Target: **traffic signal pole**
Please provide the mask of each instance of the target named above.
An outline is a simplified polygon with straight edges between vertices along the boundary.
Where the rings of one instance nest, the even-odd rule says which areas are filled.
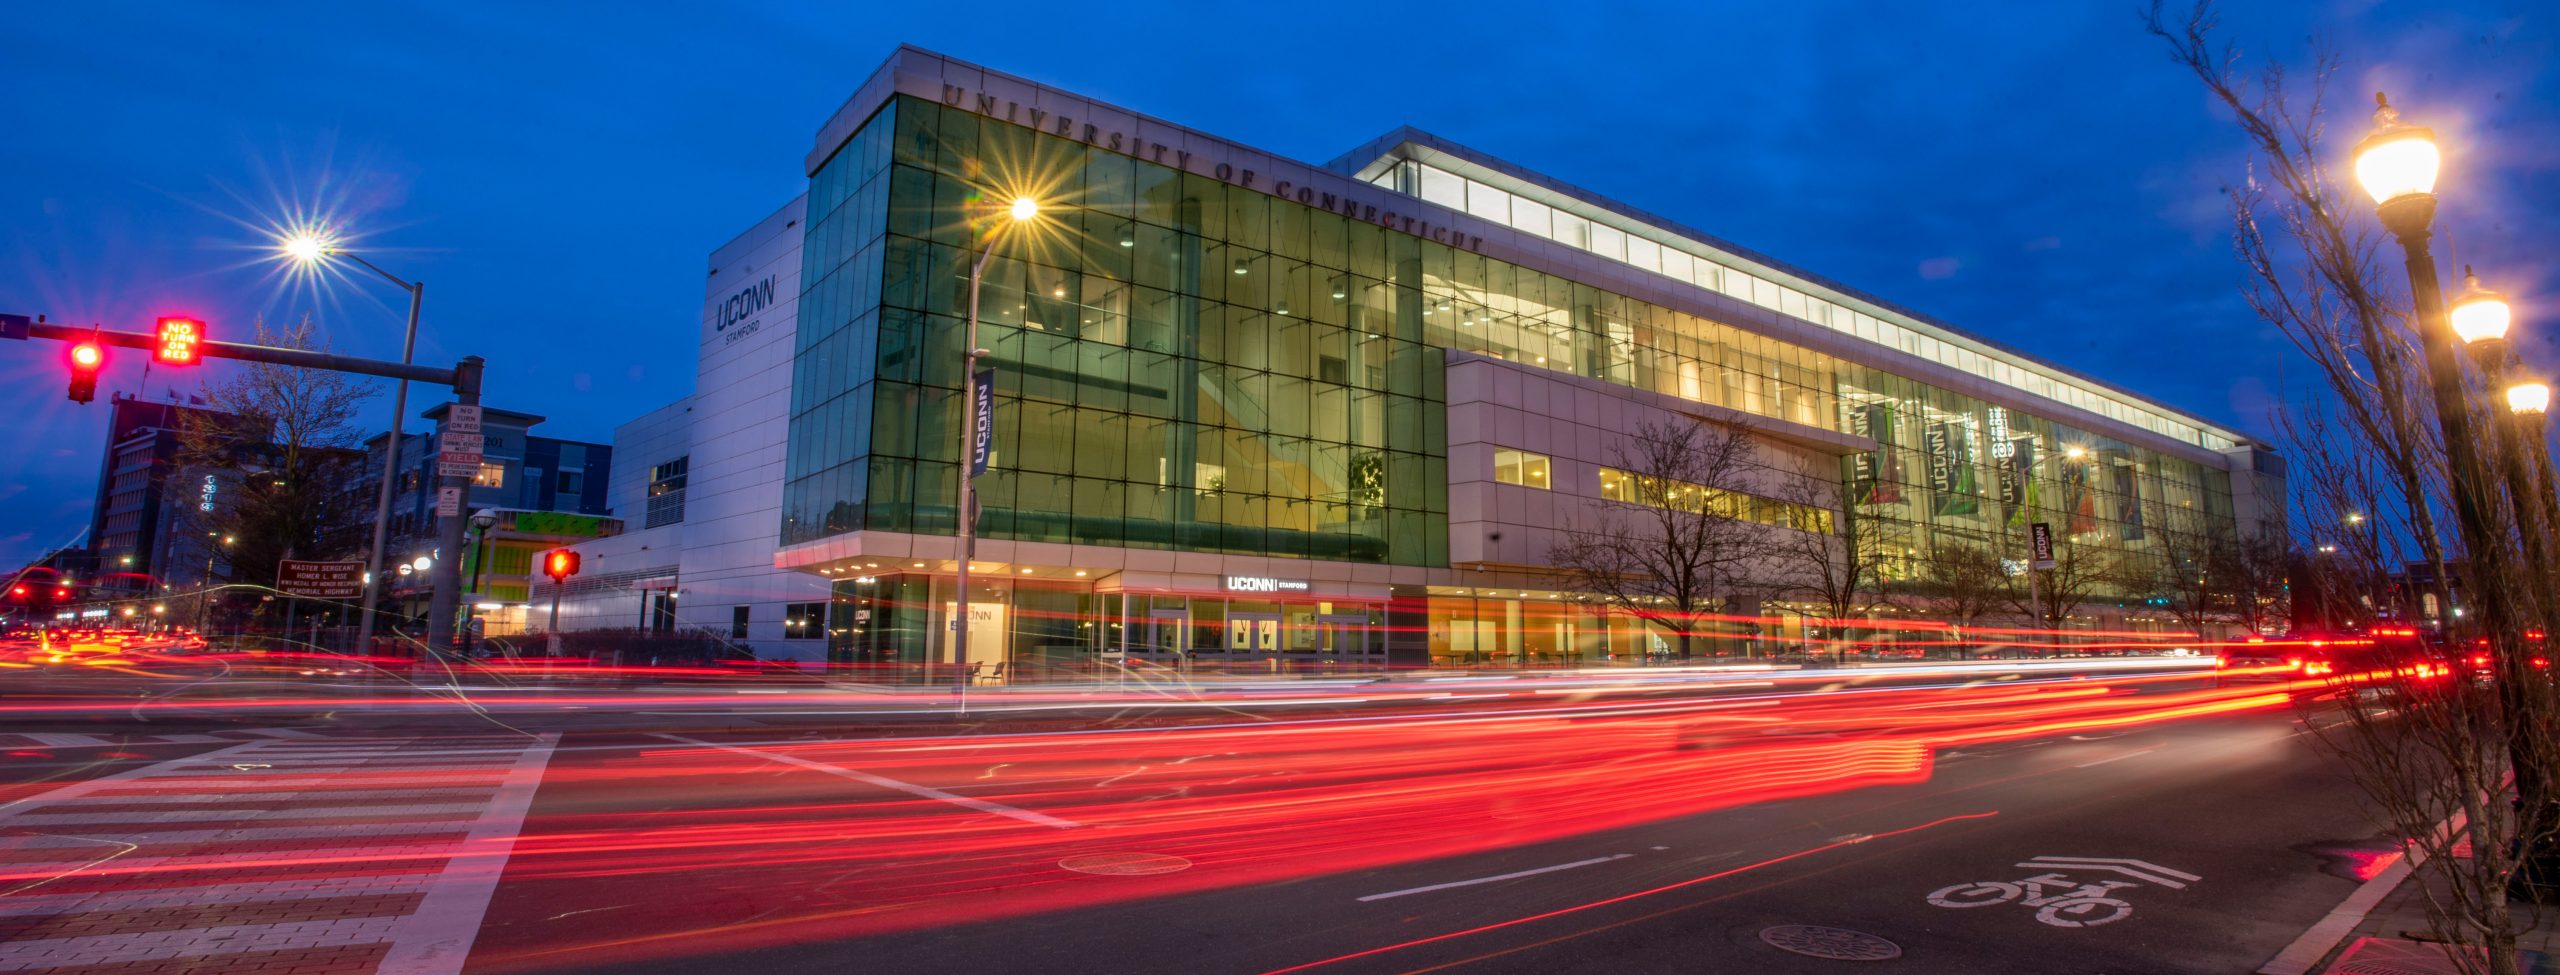
[[[467,516],[462,513],[465,504],[457,507],[454,514],[440,516],[438,522],[438,549],[431,568],[433,585],[427,639],[428,647],[439,652],[459,650],[456,635],[459,622],[461,586],[460,574],[464,524]],[[483,361],[477,356],[463,358],[450,373],[457,405],[479,407]],[[465,476],[440,475],[435,481],[439,488],[451,488],[467,500],[470,477]]]
[[[458,405],[478,406],[485,360],[468,355],[450,369],[296,349],[227,342],[201,341],[192,344],[195,355],[426,383],[453,388]],[[427,645],[441,652],[453,647],[460,593],[460,554],[464,519],[459,513],[438,518],[438,553],[431,570],[432,594]],[[30,322],[23,316],[0,314],[0,337],[40,339],[151,351],[163,348],[160,337],[152,333],[121,332],[38,320]],[[439,476],[437,486],[467,490],[469,477]]]

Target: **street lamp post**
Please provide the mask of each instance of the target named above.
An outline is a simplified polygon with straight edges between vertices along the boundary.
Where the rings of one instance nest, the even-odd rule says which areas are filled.
[[[2551,402],[2551,388],[2542,382],[2529,379],[2511,383],[2502,392],[2510,417],[2511,434],[2526,472],[2520,487],[2532,499],[2517,498],[2519,508],[2531,507],[2541,515],[2545,526],[2560,528],[2560,496],[2555,496],[2553,473],[2544,421]]]
[[[2376,201],[2379,218],[2401,245],[2428,378],[2449,469],[2448,485],[2463,549],[2476,573],[2495,570],[2501,537],[2492,506],[2483,504],[2482,486],[2489,483],[2478,448],[2464,376],[2430,248],[2431,225],[2438,201],[2433,191],[2442,158],[2429,129],[2405,124],[2384,97],[2377,93],[2376,129],[2355,148],[2354,169],[2359,183]],[[2492,626],[2507,626],[2511,620],[2505,596],[2492,586],[2482,586],[2472,595]]]
[[[2429,129],[2404,124],[2382,94],[2377,93],[2376,128],[2355,148],[2354,168],[2358,182],[2376,201],[2379,218],[2402,246],[2416,320],[2447,464],[2447,487],[2472,578],[2502,580],[2511,559],[2504,545],[2507,526],[2494,503],[2495,481],[2481,455],[2462,363],[2455,348],[2457,322],[2447,313],[2429,244],[2436,199],[2433,191],[2442,158]],[[2520,688],[2544,679],[2528,662],[2522,625],[2502,583],[2471,586],[2476,619],[2488,630],[2497,664],[2500,703],[2511,718],[2506,742],[2523,836],[2537,838],[2525,853],[2527,868],[2519,884],[2540,893],[2560,869],[2560,854],[2541,838],[2560,817],[2560,801],[2546,772],[2530,715],[2536,709]],[[2465,314],[2462,324],[2486,326],[2492,316],[2482,311]],[[2501,313],[2494,325],[2502,336],[2506,323]]]
[[[382,556],[385,546],[392,486],[399,469],[408,381],[400,378],[394,381],[394,406],[385,449],[385,458],[366,564],[366,573],[360,605],[357,653],[370,654],[376,623],[377,579],[382,578]],[[404,366],[412,363],[423,298],[423,283],[404,280],[378,267],[357,254],[336,248],[331,239],[313,234],[301,234],[290,239],[283,244],[289,257],[308,266],[332,256],[343,256],[407,291],[410,297],[401,361]]]
[[[970,562],[974,555],[974,503],[975,449],[980,419],[976,377],[978,362],[990,353],[979,347],[980,295],[984,271],[1007,225],[1026,223],[1038,216],[1039,202],[1026,196],[1013,199],[1006,213],[1007,223],[989,229],[987,241],[971,270],[964,353],[962,422],[959,437],[956,519],[958,526],[958,551],[954,617],[950,622],[955,707],[964,709],[969,676],[967,660],[969,638]]]
[[[2508,421],[2490,421],[2487,438],[2509,495],[2524,558],[2524,571],[2542,575],[2545,592],[2559,585],[2548,531],[2556,524],[2539,483],[2548,452],[2542,448],[2538,418],[2547,405],[2530,402],[2535,389],[2547,398],[2548,388],[2536,383],[2510,383],[2508,378],[2514,359],[2507,337],[2513,321],[2512,308],[2501,294],[2481,287],[2478,277],[2465,267],[2465,291],[2455,299],[2447,313],[2448,326],[2465,345],[2488,390],[2498,391],[2507,399]]]

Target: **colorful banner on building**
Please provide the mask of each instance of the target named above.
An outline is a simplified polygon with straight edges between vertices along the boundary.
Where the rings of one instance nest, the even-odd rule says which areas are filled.
[[[2108,457],[2112,473],[2116,520],[2121,524],[2122,539],[2126,541],[2142,540],[2145,536],[2139,487],[2139,472],[2131,457],[2123,452],[2114,452]]]
[[[1979,512],[1977,481],[1972,456],[1971,431],[1968,425],[1955,421],[1930,424],[1924,432],[1924,444],[1928,456],[1929,482],[1934,501],[1933,510],[1938,516],[1971,515]]]
[[[1864,505],[1901,503],[1904,499],[1900,491],[1901,474],[1897,457],[1894,413],[1890,406],[1883,403],[1871,403],[1851,409],[1851,433],[1872,439],[1879,445],[1877,450],[1861,454],[1854,458],[1854,486],[1857,503]]]
[[[2095,492],[2092,484],[2091,463],[2085,461],[2064,464],[2064,481],[2069,487],[2070,506],[2066,532],[2073,536],[2097,530]]]
[[[2027,511],[2034,505],[2035,493],[2031,472],[2035,456],[2035,443],[2032,438],[2018,438],[2007,443],[2007,454],[1997,465],[1999,482],[1998,491],[2004,522],[2014,527],[2024,526]]]

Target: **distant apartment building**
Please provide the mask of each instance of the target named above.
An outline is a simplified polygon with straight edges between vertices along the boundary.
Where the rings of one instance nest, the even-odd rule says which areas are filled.
[[[190,587],[209,583],[225,568],[207,558],[219,545],[205,541],[200,523],[213,513],[232,489],[234,475],[227,471],[189,471],[182,468],[182,426],[190,414],[207,420],[221,414],[175,402],[153,402],[118,393],[111,397],[109,425],[88,537],[89,566],[80,576],[106,590],[144,592],[164,585]]]

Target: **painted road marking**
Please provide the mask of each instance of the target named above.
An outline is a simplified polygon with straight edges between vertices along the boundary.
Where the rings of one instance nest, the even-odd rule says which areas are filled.
[[[522,752],[508,772],[496,796],[465,837],[466,847],[481,855],[451,858],[417,909],[398,924],[392,944],[376,971],[382,975],[452,975],[461,971],[559,736],[547,733]]]
[[[860,781],[922,797],[946,802],[983,812],[997,814],[1040,825],[1063,829],[1079,827],[1080,823],[1037,812],[951,793],[929,787],[840,766],[826,764],[781,754],[703,741],[675,735],[657,733],[654,737],[696,746],[724,750]]]
[[[2119,873],[2172,889],[2184,889],[2187,885],[2201,880],[2201,876],[2134,859],[2039,856],[2013,865],[2021,868],[2045,870],[2100,870]]]
[[[134,812],[21,814],[8,819],[12,824],[70,827],[218,821],[231,821],[247,817],[300,820],[467,814],[481,811],[483,802],[394,805],[356,805],[313,807],[290,807],[250,795],[223,800],[234,808]],[[239,808],[273,806],[283,808]]]
[[[430,884],[431,877],[397,876],[348,878],[334,881],[292,881],[177,887],[161,890],[11,896],[0,900],[0,917],[37,917],[74,913],[143,910],[333,898],[363,895],[393,895],[423,892]]]
[[[1497,882],[1579,868],[1629,858],[1635,854],[1617,854],[1491,876],[1424,886],[1363,896],[1355,899],[1360,902],[1369,902],[1443,890]]]
[[[9,972],[136,963],[221,953],[332,947],[380,943],[393,918],[377,917],[192,929],[173,939],[125,933],[80,937],[18,941],[0,945],[0,972]]]
[[[2065,875],[2062,871],[2115,873],[2176,890],[2202,880],[2200,876],[2137,859],[2039,856],[2013,866],[2048,872],[2014,881],[1981,881],[1953,884],[1925,895],[1928,904],[1947,909],[1966,909],[2016,903],[2035,910],[2036,920],[2050,926],[2069,928],[2096,927],[2131,916],[2134,905],[2114,894],[2141,886],[2135,882],[2112,880],[2085,882]]]
[[[444,787],[394,788],[292,791],[262,791],[257,794],[259,800],[292,801],[315,799],[351,800],[393,798],[437,799],[486,799],[496,786],[496,782],[486,784]],[[102,805],[167,804],[216,804],[237,799],[237,793],[110,793],[97,793],[85,804]]]
[[[202,968],[245,953],[352,950],[316,960],[312,971],[455,975],[461,970],[558,737],[547,735],[515,741],[510,754],[440,756],[438,768],[397,767],[274,779],[197,771],[204,762],[275,757],[300,745],[265,740],[80,782],[0,807],[0,829],[76,820],[85,836],[35,835],[18,842],[19,852],[43,851],[49,860],[0,866],[0,888],[19,883],[0,904],[20,939],[0,948],[0,973],[188,960]],[[123,915],[179,908],[205,916],[199,927],[115,931],[139,923]],[[91,862],[83,844],[115,844],[125,851],[107,861]],[[427,777],[419,789],[388,788],[384,772]],[[411,815],[417,822],[330,824],[334,819]],[[455,773],[494,780],[475,787],[447,785]],[[139,803],[129,811],[78,813],[68,810]],[[297,844],[279,849],[241,849],[262,842]],[[171,875],[202,883],[165,885]],[[287,781],[304,788],[263,792]]]

